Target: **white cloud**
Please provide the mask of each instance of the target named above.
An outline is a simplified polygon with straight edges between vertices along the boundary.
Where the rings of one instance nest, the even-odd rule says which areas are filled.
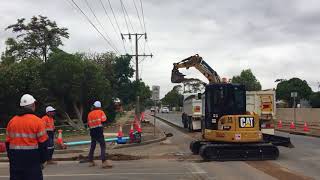
[[[262,0],[258,1],[252,0],[233,1],[229,0],[224,1],[208,0],[161,0],[144,0],[144,12],[151,51],[155,55],[153,59],[147,58],[142,64],[142,79],[149,85],[161,85],[161,97],[175,85],[170,82],[172,63],[198,53],[223,77],[231,77],[240,73],[242,69],[250,68],[261,82],[263,88],[271,88],[275,86],[274,80],[278,78],[290,78],[294,76],[307,80],[314,90],[317,90],[319,60],[317,54],[320,49],[319,43],[320,39],[320,3],[316,1]],[[4,40],[12,34],[3,30],[6,26],[15,22],[17,18],[24,17],[28,19],[33,15],[41,14],[55,20],[60,26],[69,28],[70,39],[64,41],[64,49],[69,52],[86,51],[96,51],[101,52],[112,49],[102,39],[89,24],[68,2],[69,0],[52,1],[46,0],[39,1],[33,0],[10,0],[2,3],[0,9],[0,50],[4,51]],[[120,51],[124,52],[120,38],[119,33],[114,31],[106,16],[98,0],[89,0],[90,4],[110,37]],[[128,33],[119,1],[110,0],[112,4],[122,32]],[[134,28],[140,32],[141,28],[132,1],[124,0]],[[83,0],[75,0],[95,23],[97,23]],[[184,71],[189,77],[193,76],[205,80],[200,73],[195,70]],[[126,41],[126,48],[131,49],[130,41]],[[140,39],[141,45],[140,50],[143,51],[143,41]],[[139,1],[135,1],[140,9]],[[108,9],[109,15],[112,15],[110,9]],[[145,53],[150,53],[147,47]],[[107,7],[107,1],[103,1]]]

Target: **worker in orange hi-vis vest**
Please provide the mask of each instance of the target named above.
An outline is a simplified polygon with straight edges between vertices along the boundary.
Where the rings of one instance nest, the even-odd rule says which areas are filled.
[[[48,153],[47,148],[48,137],[45,128],[45,126],[41,119],[34,114],[36,106],[35,105],[35,98],[28,94],[26,94],[21,97],[20,104],[21,108],[17,115],[12,118],[9,122],[6,129],[6,144],[10,166],[10,180],[42,180],[43,178],[42,171],[43,165],[47,160]]]
[[[48,140],[48,159],[47,164],[57,164],[57,162],[53,161],[52,158],[54,151],[54,137],[55,131],[54,120],[55,110],[52,106],[48,106],[47,108],[46,106],[46,115],[42,117],[42,119],[45,124],[46,131],[48,135],[49,139]]]
[[[89,112],[87,120],[88,120],[88,127],[90,128],[91,144],[90,151],[88,157],[89,161],[89,165],[90,167],[95,166],[95,163],[93,159],[94,157],[94,152],[96,147],[96,143],[97,141],[100,145],[101,152],[102,168],[111,168],[112,166],[111,161],[106,159],[106,144],[104,138],[103,131],[103,127],[102,122],[106,122],[107,118],[104,112],[102,111],[101,106],[101,102],[99,101],[95,101],[93,105],[92,110],[93,111]]]

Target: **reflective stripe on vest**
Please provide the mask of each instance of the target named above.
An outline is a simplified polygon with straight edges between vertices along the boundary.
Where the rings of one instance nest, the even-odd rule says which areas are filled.
[[[7,133],[7,135],[11,138],[29,138],[36,139],[37,138],[37,134],[33,134],[21,133]]]
[[[54,131],[54,129],[52,128],[46,128],[46,131]]]
[[[88,122],[92,123],[96,122],[100,122],[102,120],[100,118],[98,119],[91,120]]]
[[[47,148],[49,149],[54,149],[54,146],[50,147]]]
[[[15,145],[10,144],[9,147],[9,149],[26,150],[29,150],[38,149],[38,145],[29,146],[25,146]]]
[[[102,127],[102,125],[100,124],[98,125],[97,125],[89,127],[91,129],[97,128],[98,127]]]

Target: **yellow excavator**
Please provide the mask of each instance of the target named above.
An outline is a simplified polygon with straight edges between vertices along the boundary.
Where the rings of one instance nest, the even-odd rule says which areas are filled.
[[[187,68],[194,67],[204,75],[209,81],[205,88],[205,92],[197,97],[202,99],[203,109],[203,116],[201,121],[202,139],[191,142],[190,149],[194,154],[199,154],[205,160],[217,160],[221,161],[232,160],[273,160],[278,158],[279,154],[279,150],[277,146],[293,147],[290,141],[290,138],[273,135],[263,134],[260,130],[260,124],[258,115],[246,111],[246,94],[245,85],[222,82],[217,72],[210,67],[198,54],[185,59],[173,65],[171,80],[172,83],[181,83],[189,79],[184,77],[185,75],[179,72],[179,68]]]

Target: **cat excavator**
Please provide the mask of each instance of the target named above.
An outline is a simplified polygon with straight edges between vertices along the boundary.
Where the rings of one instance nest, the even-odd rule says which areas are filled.
[[[245,85],[229,83],[222,81],[217,72],[210,67],[198,54],[185,59],[173,65],[171,80],[172,83],[181,83],[188,80],[178,69],[183,68],[190,69],[188,68],[193,67],[199,71],[207,78],[209,82],[206,86],[203,94],[199,94],[199,98],[201,98],[203,103],[203,116],[201,122],[202,139],[190,142],[190,150],[195,154],[199,154],[206,161],[216,160],[220,161],[235,160],[273,160],[278,158],[279,154],[279,150],[277,146],[293,147],[290,141],[290,138],[267,134],[263,134],[260,129],[260,124],[258,115],[246,111],[246,92]]]

